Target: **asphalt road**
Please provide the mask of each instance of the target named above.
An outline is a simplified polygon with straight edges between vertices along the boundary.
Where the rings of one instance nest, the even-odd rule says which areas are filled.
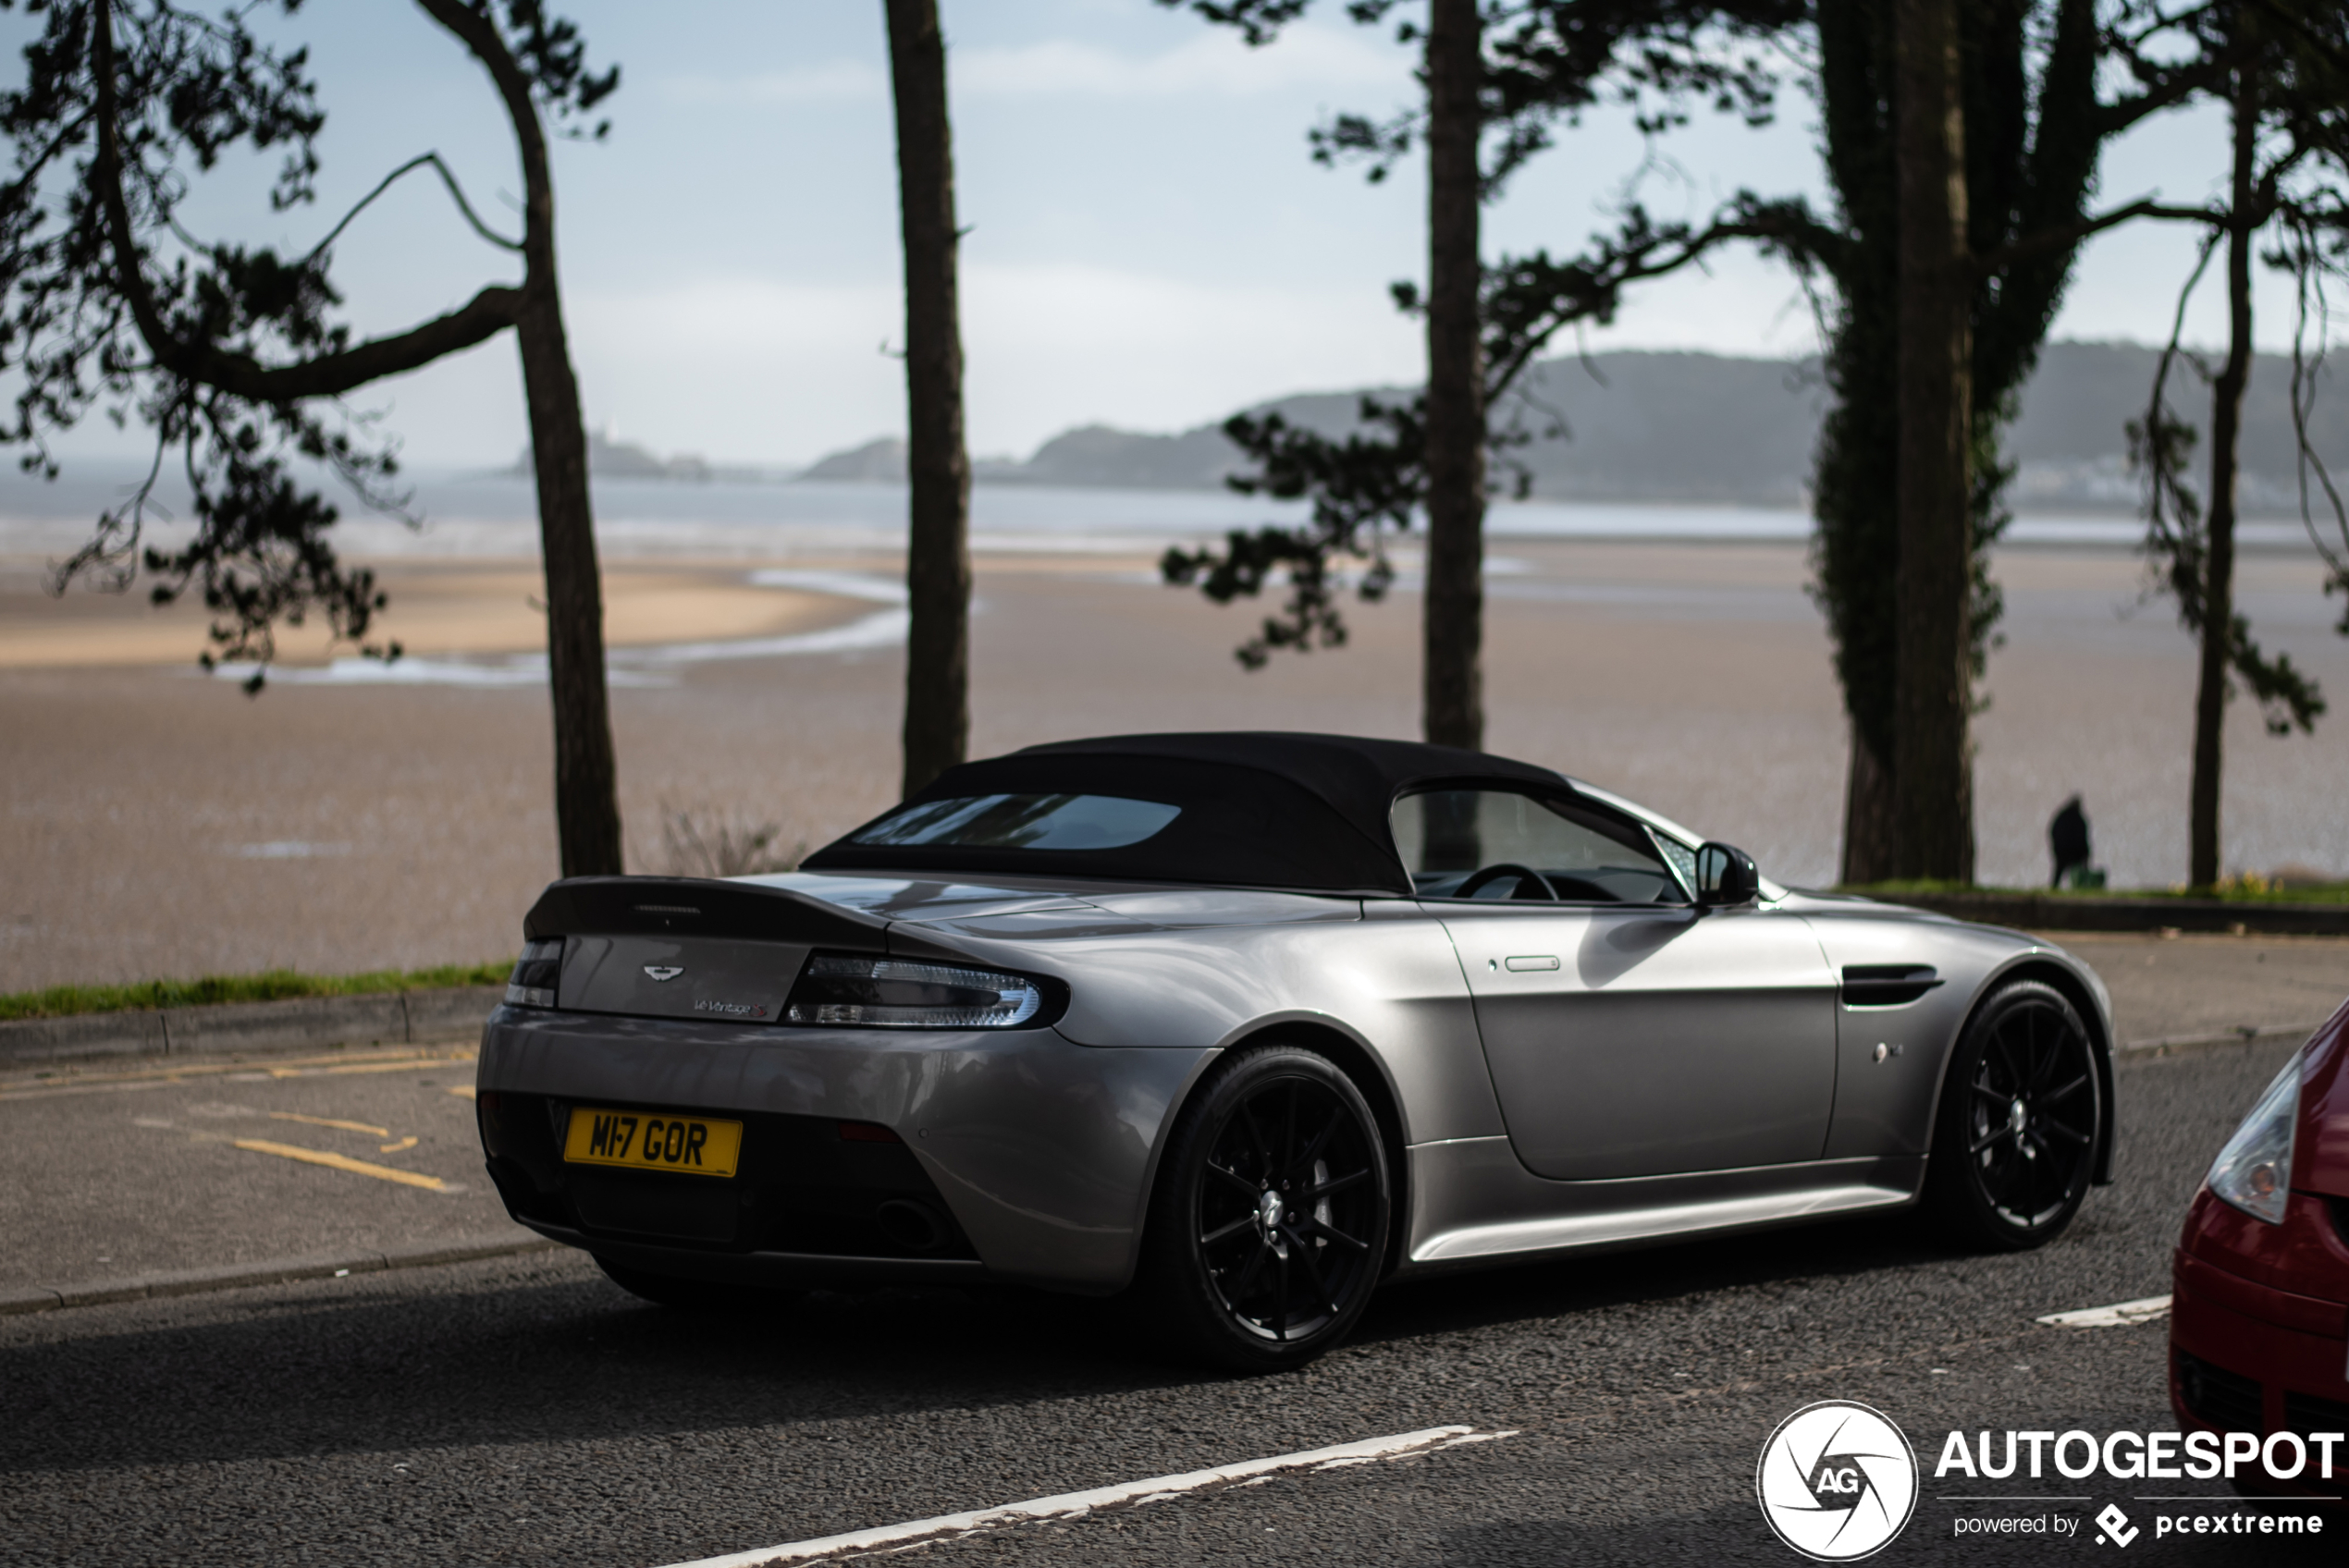
[[[653,1565],[1453,1423],[1514,1436],[1412,1459],[1295,1476],[929,1547],[922,1561],[1034,1562],[1791,1563],[1753,1501],[1759,1448],[1783,1416],[1817,1399],[1863,1400],[1899,1421],[1928,1464],[1915,1518],[1876,1562],[2031,1562],[2102,1552],[2092,1524],[2065,1538],[1957,1538],[1958,1504],[1928,1470],[1948,1430],[2167,1428],[2163,1325],[2060,1330],[2036,1316],[2162,1293],[2179,1217],[2217,1145],[2292,1047],[2269,1040],[2129,1062],[2121,1072],[2119,1172],[2060,1243],[2023,1257],[1950,1256],[1894,1219],[1403,1285],[1379,1298],[1353,1343],[1301,1374],[1247,1381],[1205,1376],[1137,1353],[1113,1308],[1014,1292],[822,1293],[757,1318],[692,1317],[636,1304],[569,1253],[0,1318],[0,1563],[507,1563]],[[279,1109],[420,1133],[417,1148],[379,1157],[437,1170],[452,1078],[419,1070],[106,1092],[88,1084],[49,1104],[94,1104],[83,1145],[169,1151],[171,1183],[299,1178],[255,1228],[293,1222],[325,1193],[399,1219],[474,1199],[277,1158],[194,1136],[217,1127],[301,1129],[301,1143],[338,1131],[275,1118]],[[2318,1540],[2135,1537],[2128,1562],[2338,1563],[2344,1522]],[[2135,1517],[2236,1509],[2214,1483],[2160,1483],[2208,1503],[2139,1504],[2125,1483],[2089,1481],[2090,1501],[1999,1504],[2011,1513],[2080,1521],[2114,1501]],[[2051,1499],[2076,1487],[2053,1476],[2012,1489]],[[0,1142],[21,1121],[0,1101]],[[204,1121],[196,1103],[243,1108]]]
[[[2349,941],[2322,937],[2197,936],[2157,937],[2095,933],[2063,933],[2050,938],[2094,966],[2112,995],[2116,1037],[2122,1042],[2205,1037],[2250,1030],[2289,1028],[2305,1030],[2330,1016],[2349,994]]]
[[[0,1074],[0,1286],[67,1286],[365,1248],[526,1232],[510,1222],[483,1169],[472,1100],[474,1047],[454,1042],[437,1047],[348,1051],[236,1062],[191,1059]],[[313,1162],[317,1156],[372,1168],[358,1171]]]

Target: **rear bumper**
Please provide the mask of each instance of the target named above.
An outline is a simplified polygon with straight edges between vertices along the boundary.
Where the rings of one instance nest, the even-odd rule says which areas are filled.
[[[477,1082],[483,1096],[510,1096],[544,1104],[505,1130],[484,1109],[485,1152],[515,1219],[555,1239],[645,1269],[695,1278],[770,1284],[945,1282],[985,1278],[1100,1294],[1118,1290],[1130,1279],[1150,1177],[1172,1108],[1213,1051],[1079,1047],[1050,1029],[973,1032],[828,1031],[499,1008],[486,1023]],[[960,1234],[931,1256],[878,1256],[845,1229],[819,1251],[761,1246],[769,1231],[709,1220],[702,1179],[648,1175],[628,1194],[626,1230],[601,1224],[565,1196],[580,1168],[562,1165],[551,1133],[564,1109],[579,1103],[745,1118],[744,1175],[755,1158],[785,1188],[811,1158],[809,1139],[827,1121],[875,1123],[898,1133],[904,1145],[867,1146],[900,1158],[899,1173],[826,1179],[828,1213],[855,1200],[840,1182],[869,1186],[872,1201],[925,1194],[944,1207]],[[700,1210],[666,1228],[658,1211],[666,1193]]]
[[[558,1243],[587,1250],[618,1265],[670,1277],[774,1288],[824,1288],[848,1290],[890,1287],[970,1285],[992,1279],[985,1265],[976,1260],[843,1256],[762,1251],[714,1253],[707,1248],[662,1243],[642,1239],[594,1235],[584,1231],[518,1216],[522,1224]]]

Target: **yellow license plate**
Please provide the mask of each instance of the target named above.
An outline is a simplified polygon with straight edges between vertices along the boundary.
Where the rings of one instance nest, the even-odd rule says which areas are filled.
[[[574,1107],[571,1113],[564,1153],[565,1161],[730,1178],[735,1173],[744,1128],[740,1121],[606,1108]]]

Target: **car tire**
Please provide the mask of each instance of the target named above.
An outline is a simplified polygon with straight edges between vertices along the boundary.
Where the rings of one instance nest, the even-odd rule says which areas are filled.
[[[2056,1239],[2072,1222],[2090,1183],[2108,1111],[2092,1037],[2070,999],[2041,981],[2017,980],[1998,987],[1976,1009],[1953,1053],[1942,1092],[1925,1182],[1925,1209],[1945,1239],[1968,1251],[2028,1251]]]
[[[743,1286],[666,1275],[617,1264],[599,1255],[595,1258],[599,1268],[612,1282],[646,1302],[679,1310],[710,1313],[751,1313],[773,1309],[803,1296],[805,1292]]]
[[[1307,1364],[1338,1344],[1358,1321],[1384,1270],[1393,1206],[1387,1156],[1376,1118],[1357,1085],[1331,1060],[1302,1047],[1274,1044],[1236,1050],[1212,1069],[1182,1113],[1162,1159],[1144,1232],[1135,1302],[1161,1342],[1185,1359],[1246,1374],[1284,1370]]]

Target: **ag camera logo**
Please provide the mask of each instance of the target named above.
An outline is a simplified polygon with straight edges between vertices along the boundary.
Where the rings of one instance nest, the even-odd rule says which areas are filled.
[[[1897,1537],[1912,1516],[1918,1497],[1918,1467],[1912,1448],[1892,1420],[1871,1407],[1852,1402],[1826,1401],[1800,1409],[1781,1423],[1764,1446],[1756,1473],[1757,1498],[1766,1522],[1787,1546],[1808,1559],[1827,1562],[1852,1562],[1874,1554]]]

